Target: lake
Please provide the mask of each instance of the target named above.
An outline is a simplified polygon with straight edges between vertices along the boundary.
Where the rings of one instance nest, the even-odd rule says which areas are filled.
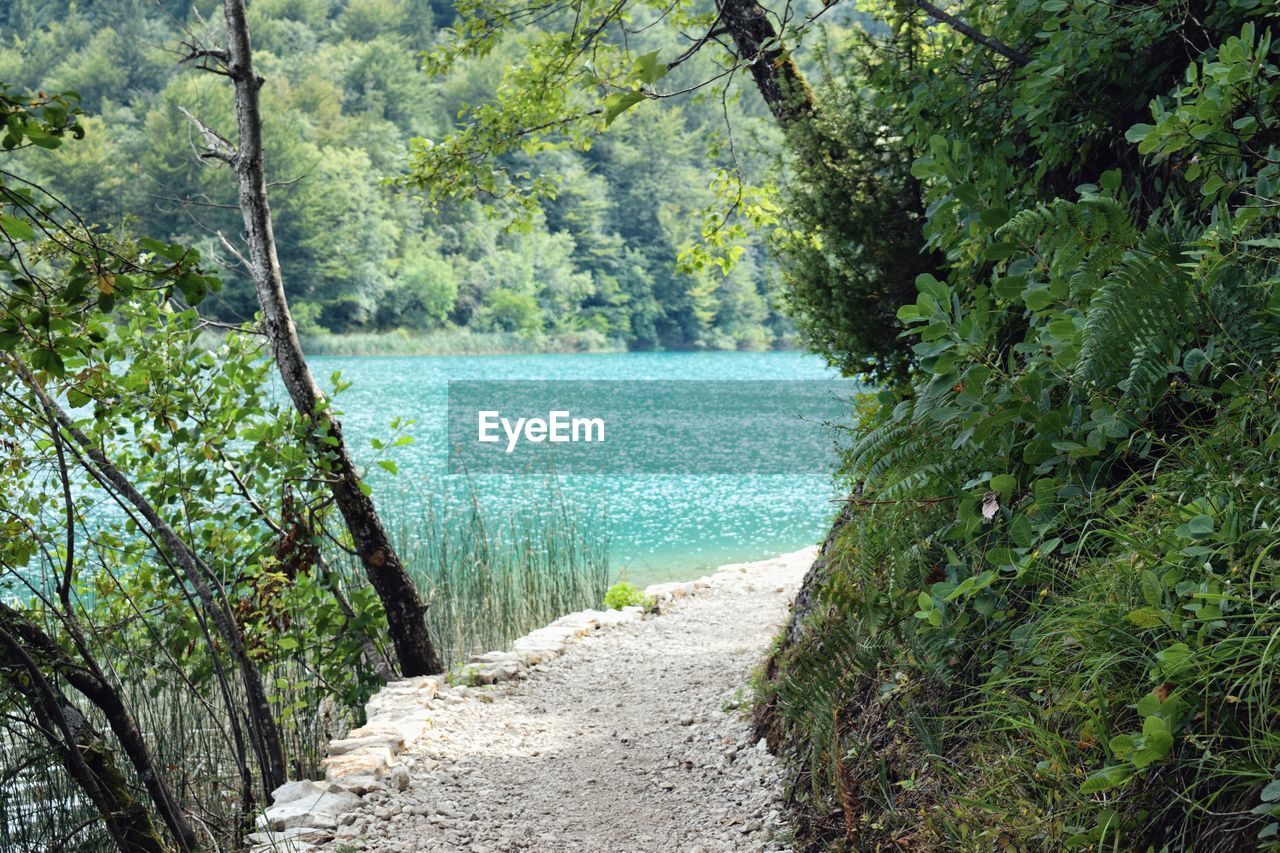
[[[449,475],[447,468],[446,439],[447,382],[451,380],[611,380],[634,379],[768,380],[831,379],[836,375],[818,357],[798,352],[744,353],[740,352],[537,355],[360,357],[311,357],[311,367],[327,392],[332,389],[331,375],[337,370],[350,385],[335,402],[357,461],[369,468],[375,498],[391,526],[411,526],[414,516],[442,494],[466,493],[466,479],[485,507],[501,513],[546,496],[547,477],[524,478],[490,474]],[[607,529],[613,570],[638,583],[695,577],[722,563],[759,559],[816,543],[826,530],[835,508],[830,472],[799,471],[786,474],[699,474],[561,475],[554,484],[564,497]],[[390,436],[389,422],[398,416],[416,421],[403,431],[415,440],[389,454],[398,470],[394,477],[373,465],[378,455],[369,441]]]

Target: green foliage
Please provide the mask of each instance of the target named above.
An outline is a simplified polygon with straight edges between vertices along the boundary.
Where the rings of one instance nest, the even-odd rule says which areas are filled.
[[[1274,549],[1280,457],[1273,374],[1280,341],[1275,187],[1280,128],[1280,57],[1250,4],[1207,3],[1193,25],[1169,2],[1125,9],[1101,4],[961,4],[956,13],[981,31],[1025,50],[1030,62],[1015,68],[952,31],[897,18],[896,54],[863,78],[872,95],[899,98],[885,134],[915,146],[927,244],[946,264],[916,278],[917,293],[896,310],[911,348],[911,377],[868,405],[845,464],[852,508],[831,542],[817,601],[798,640],[778,651],[765,693],[772,732],[807,772],[808,833],[867,846],[909,843],[921,849],[1243,849],[1274,844],[1279,684],[1273,676],[1280,572]],[[1185,44],[1191,30],[1198,46],[1171,65],[1169,45]]]
[[[615,583],[606,590],[602,601],[604,608],[618,610],[630,606],[640,606],[650,610],[654,605],[654,600],[651,596],[647,596],[633,584],[624,580]]]
[[[872,379],[901,381],[912,358],[895,315],[899,306],[914,299],[916,276],[939,269],[943,258],[924,249],[923,225],[925,212],[918,179],[910,171],[916,152],[909,138],[887,134],[885,128],[892,120],[897,92],[867,92],[860,81],[875,75],[876,47],[855,34],[837,48],[826,45],[820,57],[827,76],[817,93],[822,110],[810,124],[793,129],[787,137],[794,152],[794,172],[786,183],[782,222],[773,232],[773,242],[783,258],[784,300],[807,344],[848,375],[863,375]]]
[[[11,632],[16,620],[43,631],[87,673],[101,673],[144,733],[154,766],[133,768],[132,786],[146,773],[162,773],[185,811],[202,808],[209,831],[224,840],[237,836],[236,802],[262,779],[241,738],[246,726],[246,694],[224,637],[213,640],[208,608],[122,490],[85,451],[88,445],[107,459],[199,558],[203,582],[218,591],[250,662],[263,680],[287,750],[300,769],[315,765],[328,735],[317,716],[325,704],[358,705],[379,679],[361,636],[381,634],[382,609],[373,593],[330,571],[318,552],[329,516],[322,477],[305,450],[309,425],[272,401],[268,361],[252,334],[233,332],[207,348],[197,307],[222,286],[192,248],[88,224],[68,203],[7,170],[0,170],[0,220],[5,248],[0,265],[0,498],[0,588],[7,603],[2,631]],[[3,91],[10,149],[52,150],[82,132],[73,96],[26,98]],[[36,764],[46,773],[60,761],[48,751],[13,670],[0,679],[7,777]],[[51,811],[36,797],[5,804],[4,845],[19,848],[72,836],[82,824],[78,806]],[[102,731],[98,693],[62,686],[62,671],[44,659],[45,673]],[[64,406],[80,438],[57,423],[46,398]],[[14,755],[14,743],[26,743],[28,755]]]
[[[353,722],[362,703],[381,681],[386,616],[358,566],[345,564],[350,544],[330,505],[327,461],[306,451],[315,423],[280,401],[259,336],[247,328],[212,334],[198,311],[220,292],[221,280],[207,272],[196,249],[88,224],[70,206],[35,184],[0,168],[0,448],[0,590],[5,601],[0,628],[9,637],[16,620],[44,631],[83,673],[101,673],[141,729],[154,765],[131,770],[130,785],[144,792],[144,773],[163,778],[185,812],[197,812],[216,845],[236,844],[264,775],[246,742],[248,700],[238,670],[260,677],[294,774],[313,774],[335,729]],[[473,499],[444,506],[401,532],[401,553],[432,606],[432,627],[442,652],[452,660],[497,647],[562,613],[598,602],[607,581],[608,551],[598,523],[588,524],[555,494],[538,509],[495,519],[480,514]],[[42,795],[0,798],[0,843],[7,848],[54,847],[83,831],[85,849],[106,845],[89,801],[74,789],[25,694],[28,679],[0,665],[0,755],[6,780]],[[28,97],[2,90],[9,148],[54,149],[83,130],[73,96]],[[230,629],[215,635],[196,583],[177,566],[171,549],[85,449],[88,445],[112,463],[199,560],[200,579],[226,604]],[[57,665],[41,659],[42,674],[104,732],[98,700]],[[391,438],[374,441],[373,464],[394,475],[393,449],[410,441],[395,420]],[[83,440],[58,424],[43,400],[58,400]],[[428,294],[443,274],[428,262],[405,274],[425,278]],[[243,663],[232,654],[225,637],[234,636],[246,651]]]

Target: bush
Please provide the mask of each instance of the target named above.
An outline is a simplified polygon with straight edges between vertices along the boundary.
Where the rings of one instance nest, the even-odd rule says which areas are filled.
[[[620,581],[610,586],[606,592],[603,601],[603,606],[607,609],[619,610],[629,606],[641,606],[647,609],[654,607],[654,599],[650,596],[646,596],[632,583],[625,581]]]

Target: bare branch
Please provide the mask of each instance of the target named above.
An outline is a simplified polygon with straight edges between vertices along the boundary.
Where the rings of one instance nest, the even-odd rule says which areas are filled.
[[[224,162],[234,167],[237,161],[238,153],[234,145],[224,137],[203,123],[184,107],[179,105],[179,109],[195,127],[204,139],[206,146],[199,156],[206,159],[216,159]]]
[[[230,56],[228,51],[221,49],[212,49],[199,47],[191,43],[184,42],[182,45],[188,49],[180,63],[185,63],[201,59],[210,58],[218,60],[220,62],[225,63],[229,61]]]
[[[229,241],[221,231],[217,231],[217,236],[224,247],[243,267],[247,274],[252,277],[254,274],[254,268],[247,258]]]

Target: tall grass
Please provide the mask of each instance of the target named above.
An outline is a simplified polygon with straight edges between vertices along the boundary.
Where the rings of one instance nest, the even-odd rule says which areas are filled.
[[[515,639],[565,613],[599,605],[609,581],[609,544],[602,521],[573,504],[550,482],[534,501],[521,501],[519,506],[499,512],[485,507],[469,484],[459,500],[450,501],[448,495],[433,496],[411,518],[401,511],[395,532],[398,551],[430,607],[429,617],[434,639],[448,665],[465,661],[473,654],[506,647]]]

